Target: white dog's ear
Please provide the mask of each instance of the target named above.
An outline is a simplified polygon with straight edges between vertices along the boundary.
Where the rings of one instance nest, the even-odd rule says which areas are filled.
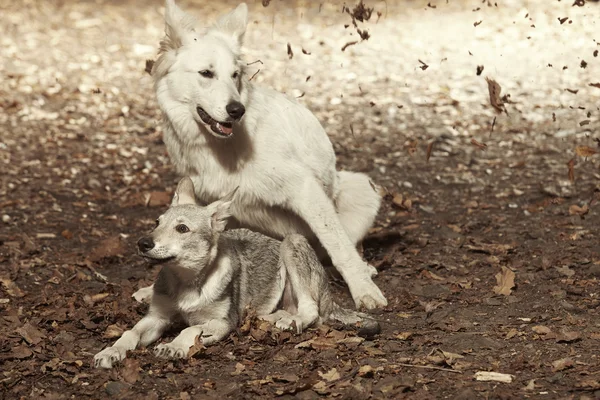
[[[196,204],[196,200],[194,190],[194,186],[192,181],[189,177],[185,177],[179,182],[172,201],[171,206],[176,206],[190,204]]]
[[[197,22],[195,18],[181,10],[175,3],[174,0],[166,0],[165,13],[165,30],[166,38],[165,45],[170,49],[174,50],[194,40],[196,35],[196,28]]]
[[[227,36],[232,37],[237,43],[241,47],[248,22],[248,8],[245,3],[241,3],[232,11],[220,17],[210,30],[220,32]]]
[[[220,232],[224,231],[227,224],[227,220],[232,215],[230,210],[236,191],[237,193],[238,187],[221,199],[213,203],[209,206],[211,209],[212,214],[211,217],[211,227],[213,231]]]

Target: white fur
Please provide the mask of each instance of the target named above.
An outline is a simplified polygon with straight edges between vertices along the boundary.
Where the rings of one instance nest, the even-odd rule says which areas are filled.
[[[165,117],[164,140],[171,158],[180,174],[191,176],[199,199],[207,204],[240,187],[230,210],[240,225],[280,239],[292,233],[299,233],[314,241],[315,237],[327,251],[334,265],[346,281],[357,307],[363,306],[369,309],[387,304],[386,299],[370,277],[376,271],[363,261],[355,247],[373,223],[380,204],[380,198],[364,174],[336,171],[333,147],[321,124],[311,112],[297,102],[273,90],[254,86],[244,78],[237,80],[231,75],[242,68],[240,50],[248,18],[245,3],[219,19],[215,25],[202,32],[189,16],[168,0],[166,12],[167,36],[161,43],[161,54],[152,71],[159,105]],[[240,121],[233,121],[233,135],[225,140],[214,133],[199,117],[196,108],[201,106],[214,120],[230,122],[225,106],[232,101],[240,101],[245,107],[246,113]],[[215,73],[215,78],[205,79],[197,72],[209,68]]]

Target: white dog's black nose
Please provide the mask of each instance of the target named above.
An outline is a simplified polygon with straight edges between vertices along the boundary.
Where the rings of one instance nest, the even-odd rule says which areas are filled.
[[[155,245],[151,237],[143,237],[137,242],[138,248],[140,251],[144,253],[149,251],[153,249]]]
[[[229,115],[236,120],[238,120],[243,116],[245,112],[245,108],[244,105],[239,102],[235,101],[233,101],[226,106],[226,110]]]

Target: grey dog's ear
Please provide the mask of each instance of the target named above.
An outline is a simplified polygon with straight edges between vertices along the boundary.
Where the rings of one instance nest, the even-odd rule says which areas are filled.
[[[196,200],[194,190],[194,186],[192,181],[190,177],[186,177],[181,179],[178,185],[172,200],[171,206],[174,206],[190,204],[196,204]]]
[[[236,193],[239,187],[237,187],[231,192],[219,200],[213,203],[209,206],[211,210],[211,227],[213,231],[220,232],[224,231],[227,224],[227,220],[231,215],[230,208],[233,201]]]

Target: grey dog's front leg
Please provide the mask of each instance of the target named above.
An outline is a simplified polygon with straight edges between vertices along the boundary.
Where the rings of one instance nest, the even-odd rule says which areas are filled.
[[[140,344],[145,346],[155,341],[159,338],[170,323],[170,319],[166,318],[156,311],[151,309],[149,313],[136,324],[132,329],[127,331],[111,346],[103,350],[94,356],[94,366],[97,368],[112,368],[114,364],[124,359],[126,356],[127,351],[136,349]]]
[[[209,345],[223,339],[231,332],[234,327],[230,320],[224,319],[213,319],[203,324],[191,326],[183,330],[172,342],[158,345],[155,350],[155,355],[164,358],[188,358],[189,349],[195,344],[197,337],[200,337],[203,345]]]

